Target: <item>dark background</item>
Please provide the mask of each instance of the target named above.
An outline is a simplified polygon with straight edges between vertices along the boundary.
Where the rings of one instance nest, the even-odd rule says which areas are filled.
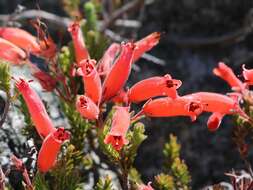
[[[147,5],[144,10],[143,23],[142,27],[138,30],[137,36],[140,38],[154,31],[160,31],[164,32],[160,44],[150,53],[166,61],[166,66],[160,66],[142,59],[137,65],[141,68],[141,72],[133,72],[130,83],[131,84],[144,78],[151,76],[169,73],[176,78],[182,80],[183,84],[179,91],[181,95],[197,91],[228,92],[230,89],[225,82],[216,77],[212,73],[212,69],[217,65],[218,61],[224,61],[236,71],[236,74],[240,74],[242,64],[246,64],[246,67],[253,67],[252,58],[253,60],[253,38],[251,29],[253,22],[253,0],[247,0],[233,1],[231,0],[156,0],[153,4]],[[232,140],[232,131],[233,125],[231,117],[226,117],[219,130],[214,133],[208,131],[206,125],[208,114],[204,114],[197,121],[193,123],[187,118],[170,118],[146,120],[148,138],[141,147],[135,165],[142,172],[144,181],[152,180],[153,176],[162,170],[162,150],[164,143],[168,140],[170,132],[177,135],[182,146],[182,156],[189,167],[192,177],[192,185],[193,189],[198,189],[207,185],[230,180],[223,174],[234,169],[246,169],[240,158],[238,153]],[[0,0],[0,13],[5,14],[12,13],[19,4],[32,9],[36,8],[36,1]],[[63,16],[67,16],[63,10],[60,1],[46,0],[38,1],[41,9]],[[51,29],[53,37],[57,41],[56,29]]]

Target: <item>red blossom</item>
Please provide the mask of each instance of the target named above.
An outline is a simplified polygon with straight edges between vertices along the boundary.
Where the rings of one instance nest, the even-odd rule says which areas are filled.
[[[37,41],[36,37],[35,37],[26,31],[19,28],[5,27],[1,27],[0,30],[0,37],[1,37],[9,41],[19,47],[23,49],[27,52],[36,54],[40,52],[40,46],[38,42]]]
[[[97,104],[99,104],[101,99],[102,93],[102,89],[101,80],[97,71],[95,67],[96,61],[94,60],[86,59],[88,60],[83,60],[79,63],[79,67],[77,71],[78,74],[83,77],[84,86],[85,92],[86,95],[90,98]]]
[[[98,65],[97,69],[100,75],[102,75],[107,76],[107,75],[109,72],[112,65],[120,51],[120,44],[114,43],[109,46],[109,47],[105,52],[103,56],[98,63]]]
[[[89,59],[89,53],[86,47],[85,42],[83,36],[83,34],[81,30],[80,25],[78,22],[74,22],[68,27],[68,31],[70,32],[72,38],[75,51],[75,56],[77,63],[81,62],[82,60]]]
[[[132,87],[129,90],[128,97],[130,102],[138,103],[139,102],[158,96],[167,96],[173,98],[173,99],[177,97],[177,89],[181,86],[182,82],[179,80],[172,79],[172,77],[168,74],[164,75],[166,76],[160,77],[152,77],[141,81],[137,83]]]
[[[245,83],[248,85],[253,85],[253,69],[247,69],[246,70],[245,65],[243,65],[243,76],[245,80]]]
[[[189,95],[192,96],[193,96],[199,99],[202,102],[203,106],[204,104],[203,111],[210,112],[218,112],[222,114],[233,114],[237,113],[241,111],[238,101],[239,101],[240,95],[236,93],[232,94],[230,95],[232,96],[227,96],[222,94],[210,92],[199,92]]]
[[[136,190],[154,190],[151,185],[151,182],[149,182],[148,185],[143,184],[139,185],[138,184],[138,189]]]
[[[192,120],[192,121],[196,120],[197,116],[202,113],[203,107],[202,103],[199,99],[192,96],[184,96],[174,99],[167,97],[150,100],[146,103],[144,105],[142,109],[142,113],[148,116],[153,117],[165,117],[184,116],[189,116]]]
[[[227,82],[231,87],[234,90],[239,91],[243,91],[245,90],[245,86],[242,81],[237,78],[232,69],[225,64],[226,63],[220,62],[219,61],[218,67],[213,69],[213,73],[217,76],[221,78]]]
[[[118,58],[113,65],[105,80],[103,84],[103,101],[107,101],[109,100],[119,92],[125,84],[129,76],[131,70],[131,66],[134,49],[134,47],[133,43],[123,43],[121,46],[121,52]]]
[[[115,113],[113,114],[112,121],[112,125],[110,131],[106,136],[104,140],[104,143],[107,144],[111,144],[115,150],[119,151],[120,150],[121,150],[124,145],[128,144],[128,140],[126,139],[126,135],[129,127],[130,125],[130,115],[128,109],[130,108],[126,107],[122,107],[118,106],[117,105]]]
[[[56,129],[57,130],[49,134],[44,140],[38,155],[38,167],[41,172],[46,172],[50,170],[55,164],[57,159],[57,155],[59,154],[61,146],[64,142],[70,138],[70,134],[69,132],[64,130],[64,128],[60,127]]]
[[[136,48],[134,52],[133,61],[133,63],[137,60],[146,52],[150,50],[156,45],[158,44],[160,39],[161,33],[157,32],[154,32],[152,33],[140,40],[136,42],[135,43]]]
[[[24,62],[24,61],[27,57],[25,52],[21,49],[12,43],[2,38],[0,38],[0,58],[10,62],[13,64],[20,64]]]
[[[225,115],[218,112],[216,112],[212,114],[209,118],[207,122],[207,126],[210,132],[211,130],[212,132],[217,130],[219,127],[224,116]]]
[[[99,109],[95,103],[88,97],[84,95],[80,95],[77,99],[76,104],[76,108],[77,110],[84,118],[94,120],[94,119],[98,119],[99,111]]]
[[[33,122],[39,135],[43,138],[44,138],[49,134],[55,131],[57,129],[55,129],[51,120],[40,98],[34,90],[30,87],[28,82],[23,79],[20,78],[20,79],[16,81],[16,86],[19,91],[22,95],[25,101],[27,106]]]

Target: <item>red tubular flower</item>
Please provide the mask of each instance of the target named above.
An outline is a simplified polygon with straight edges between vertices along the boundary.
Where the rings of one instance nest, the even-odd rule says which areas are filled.
[[[207,92],[198,92],[190,95],[191,96],[193,96],[199,99],[202,103],[204,105],[203,110],[203,111],[210,112],[218,112],[222,114],[232,114],[240,112],[241,109],[240,108],[238,102],[239,94],[231,94],[231,97],[217,93]]]
[[[151,185],[151,182],[149,182],[148,185],[142,184],[143,185],[138,185],[138,189],[136,190],[154,190]]]
[[[98,65],[97,69],[100,75],[102,75],[106,76],[109,72],[111,67],[117,56],[120,51],[120,44],[114,43],[112,44],[111,44],[109,48],[106,51],[103,56],[100,60],[98,64]]]
[[[165,117],[184,116],[188,116],[193,120],[191,121],[195,121],[198,115],[202,113],[203,107],[202,103],[196,98],[192,96],[183,96],[175,99],[169,98],[170,97],[159,98],[154,100],[150,100],[146,103],[144,105],[141,112],[146,115],[152,117]]]
[[[89,59],[89,54],[84,41],[83,35],[81,30],[80,25],[78,22],[74,22],[68,27],[68,31],[69,31],[72,37],[74,47],[75,51],[75,56],[77,63],[85,59]]]
[[[207,122],[207,124],[209,131],[213,131],[212,132],[217,130],[219,127],[224,116],[225,115],[217,112],[216,112],[212,114],[209,118]]]
[[[161,33],[157,32],[154,32],[140,40],[136,42],[135,43],[136,48],[134,52],[133,61],[133,63],[137,60],[146,52],[150,50],[156,45],[158,44],[160,39]]]
[[[217,76],[221,78],[227,82],[231,87],[233,89],[237,91],[243,91],[245,89],[245,85],[237,78],[232,69],[222,62],[219,62],[218,67],[213,69],[213,73]]]
[[[27,57],[25,52],[21,49],[15,45],[8,41],[2,38],[0,38],[0,58],[10,62],[14,64],[19,64],[23,62]]]
[[[69,132],[64,130],[65,129],[61,127],[60,126],[57,130],[49,134],[44,140],[38,155],[38,169],[42,172],[46,172],[50,170],[55,164],[57,159],[57,156],[60,151],[61,146],[64,142],[64,141],[69,139],[70,138],[70,134]]]
[[[36,53],[40,52],[40,47],[39,43],[37,43],[36,37],[27,32],[26,31],[19,28],[3,27],[1,27],[0,30],[0,36],[5,39],[9,41],[19,47],[25,50],[26,52]]]
[[[127,43],[121,45],[122,50],[118,58],[113,65],[103,84],[103,101],[105,101],[109,100],[119,92],[122,88],[126,82],[129,76],[131,70],[131,66],[134,49],[134,47],[133,43]]]
[[[139,102],[158,96],[168,96],[174,99],[178,96],[177,93],[177,89],[181,86],[182,82],[179,80],[172,79],[170,75],[166,74],[165,76],[161,77],[152,77],[141,81],[137,83],[132,87],[129,90],[128,97],[130,102],[138,103]]]
[[[98,119],[99,111],[99,109],[95,103],[88,97],[84,95],[82,95],[78,97],[76,103],[76,107],[79,113],[85,118],[93,120],[94,119]]]
[[[253,85],[253,69],[247,69],[246,70],[245,65],[243,65],[243,76],[247,85]]]
[[[128,111],[128,107],[121,107],[117,106],[116,109],[116,110],[112,118],[112,124],[110,132],[107,134],[104,140],[104,143],[107,144],[111,144],[115,150],[119,151],[124,145],[128,144],[128,140],[126,139],[126,135],[129,127],[130,125],[130,115]]]
[[[55,131],[57,129],[55,129],[51,120],[40,98],[37,94],[29,85],[24,79],[20,79],[16,82],[16,86],[19,91],[22,95],[25,101],[27,106],[33,122],[39,135],[43,138],[44,138],[49,134]]]
[[[86,95],[90,98],[97,104],[99,104],[101,99],[102,93],[102,89],[101,80],[97,71],[94,65],[96,64],[96,61],[87,59],[88,60],[83,60],[79,63],[79,67],[77,71],[78,74],[83,77],[84,86],[85,92]]]

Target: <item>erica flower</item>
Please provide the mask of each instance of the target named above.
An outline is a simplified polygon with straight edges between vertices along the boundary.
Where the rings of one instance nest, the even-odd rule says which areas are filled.
[[[93,119],[97,119],[99,114],[99,109],[95,103],[88,97],[84,95],[82,95],[78,97],[76,103],[76,107],[78,112],[85,118],[93,120]]]
[[[49,134],[44,140],[38,155],[38,167],[41,172],[46,172],[52,168],[55,164],[57,159],[57,156],[60,150],[61,146],[64,142],[64,141],[69,139],[71,134],[63,129],[65,128],[59,127],[57,130]]]
[[[194,96],[200,100],[204,106],[203,109],[203,111],[210,112],[218,112],[222,114],[232,114],[240,112],[240,108],[238,103],[239,99],[239,94],[235,93],[233,95],[232,93],[230,97],[228,96],[217,93],[207,92],[199,92],[191,94],[191,96]]]
[[[2,38],[0,38],[0,58],[10,62],[14,64],[19,64],[23,62],[26,58],[26,53],[21,49],[15,45],[8,41]]]
[[[196,120],[196,117],[201,113],[202,113],[203,106],[201,102],[196,98],[191,96],[183,96],[175,99],[170,98],[168,97],[160,98],[153,100],[147,101],[149,102],[145,103],[142,109],[142,113],[148,116],[153,117],[166,117],[183,116],[187,116],[191,117],[192,121]]]
[[[80,25],[78,22],[74,22],[68,27],[68,31],[70,32],[72,38],[75,51],[75,56],[77,63],[85,59],[89,59],[89,54],[84,41],[83,35],[81,30]]]
[[[144,53],[150,50],[156,45],[159,43],[160,38],[161,34],[158,32],[154,32],[140,40],[136,42],[135,43],[136,48],[134,52],[133,61],[134,62],[140,58]]]
[[[110,70],[111,67],[116,58],[120,51],[120,44],[114,43],[112,44],[111,44],[109,48],[106,51],[103,56],[100,60],[98,64],[98,68],[97,69],[100,75],[102,75],[106,76]]]
[[[102,91],[101,81],[98,73],[94,65],[96,64],[96,61],[87,59],[88,60],[83,60],[79,63],[79,67],[77,71],[78,74],[83,77],[84,86],[85,92],[86,95],[90,98],[98,105],[101,99]]]
[[[9,41],[19,47],[25,50],[26,52],[36,53],[40,52],[40,46],[38,42],[37,41],[36,37],[35,37],[26,31],[19,28],[3,27],[1,27],[0,30],[0,36],[5,39]]]
[[[245,89],[245,85],[237,78],[232,69],[222,62],[219,62],[218,67],[213,69],[213,73],[217,76],[221,78],[227,82],[231,87],[233,89],[237,91],[243,91]]]
[[[49,134],[55,131],[57,129],[55,129],[51,120],[40,98],[37,94],[29,85],[24,79],[20,79],[16,81],[16,86],[19,91],[22,95],[25,101],[27,106],[33,122],[39,135],[43,138],[44,138]]]
[[[171,78],[172,77],[168,74],[162,77],[152,77],[141,81],[137,83],[132,87],[129,90],[128,97],[130,102],[134,102],[137,103],[151,98],[157,96],[168,96],[172,98],[176,98],[177,96],[177,91],[176,91],[181,85],[182,84],[180,80],[176,80]]]
[[[121,45],[122,50],[118,58],[113,65],[110,70],[103,84],[103,100],[105,101],[110,99],[118,93],[118,91],[122,89],[128,78],[131,70],[131,66],[134,49],[134,45],[131,43],[127,43]]]
[[[216,131],[219,127],[224,116],[225,115],[218,112],[216,112],[212,114],[209,118],[207,122],[207,126],[210,131]]]
[[[151,185],[151,182],[149,182],[148,185],[143,184],[139,185],[138,186],[138,190],[154,190]]]
[[[121,107],[117,106],[116,109],[115,113],[113,114],[112,121],[112,125],[110,131],[106,136],[104,140],[104,143],[107,144],[111,144],[115,150],[119,151],[124,145],[128,144],[128,140],[126,139],[126,135],[129,127],[130,125],[130,115],[128,111],[128,107]]]
[[[247,85],[253,85],[253,69],[249,69],[251,70],[245,68],[245,65],[243,65],[243,76]]]

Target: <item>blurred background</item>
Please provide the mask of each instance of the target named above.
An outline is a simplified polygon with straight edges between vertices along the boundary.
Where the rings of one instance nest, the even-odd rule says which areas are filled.
[[[174,77],[183,81],[183,85],[178,91],[182,95],[197,91],[206,91],[226,93],[230,91],[229,86],[223,81],[213,75],[212,70],[219,61],[223,61],[233,68],[237,74],[241,73],[241,65],[245,63],[248,68],[253,67],[253,34],[253,0],[242,0],[238,1],[226,0],[143,0],[132,9],[118,18],[118,22],[109,25],[106,31],[112,41],[126,39],[132,40],[139,39],[152,32],[159,31],[163,33],[160,43],[150,52],[146,58],[138,61],[130,78],[129,85],[147,77],[169,73]],[[237,168],[241,170],[246,168],[237,151],[232,139],[233,133],[232,117],[226,117],[219,130],[214,133],[208,131],[206,125],[208,114],[204,114],[194,124],[187,118],[168,118],[145,120],[149,137],[141,146],[135,165],[142,172],[144,182],[152,180],[153,176],[161,171],[163,162],[162,155],[163,144],[168,140],[170,133],[176,134],[182,146],[182,157],[188,166],[192,176],[192,189],[197,189],[223,181],[229,181],[228,177],[223,174]],[[0,19],[3,25],[8,16],[30,9],[42,10],[63,17],[68,17],[63,5],[69,0],[0,0]],[[51,35],[59,45],[65,44],[70,40],[70,36],[64,28],[57,27],[54,23],[48,22],[48,27]],[[110,18],[110,0],[101,1],[107,8],[107,12],[101,19]],[[22,27],[31,31],[28,20],[23,19]],[[121,23],[120,18],[129,19],[129,23]],[[138,1],[116,0],[120,3],[126,3]]]

